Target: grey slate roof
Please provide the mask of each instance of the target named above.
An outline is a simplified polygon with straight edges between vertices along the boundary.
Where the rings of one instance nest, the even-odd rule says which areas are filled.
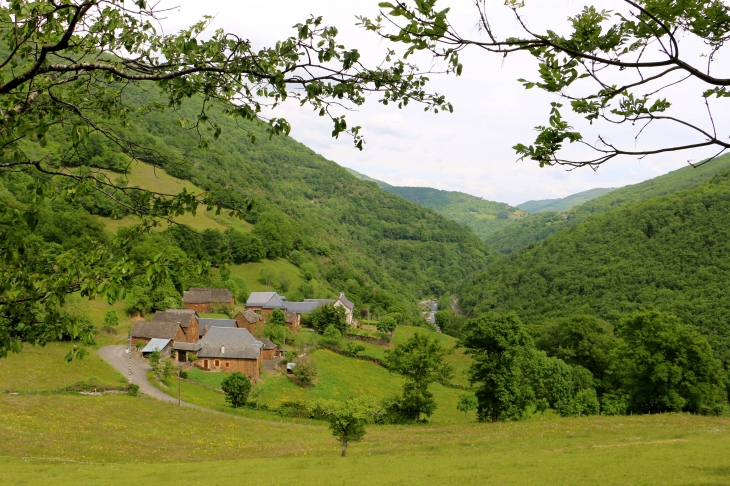
[[[344,293],[345,292],[341,292],[338,300],[347,308],[351,310],[354,308],[354,303],[347,299]]]
[[[252,310],[249,309],[241,311],[235,315],[241,314],[246,321],[250,324],[254,324],[264,320],[264,318],[258,314],[257,314]]]
[[[201,348],[198,354],[198,358],[220,358],[243,359],[258,359],[262,348],[264,344],[258,340],[247,330],[243,328],[233,328],[211,327],[199,342]]]
[[[176,350],[187,351],[197,351],[201,349],[202,345],[200,342],[194,343],[180,342],[176,342],[172,348]]]
[[[319,304],[319,306],[322,306],[330,304],[330,305],[335,303],[337,301],[333,299],[305,299],[304,303],[305,302],[315,302]]]
[[[306,314],[311,312],[315,309],[320,306],[320,303],[315,301],[307,301],[303,302],[285,302],[285,309],[289,312],[293,312],[299,314]]]
[[[182,294],[184,303],[188,304],[215,303],[215,302],[222,303],[230,303],[234,296],[227,289],[211,288],[192,288]]]
[[[174,321],[156,321],[138,321],[134,326],[131,332],[131,337],[153,339],[151,338],[170,339],[174,339],[177,333],[179,323]]]
[[[263,343],[263,349],[267,350],[276,349],[277,349],[277,345],[270,340],[266,338],[260,337],[261,338],[256,338]]]
[[[181,327],[186,328],[191,324],[193,317],[197,318],[197,314],[195,310],[181,309],[169,309],[165,311],[157,311],[153,318],[153,322],[171,322],[178,323]]]
[[[278,294],[275,292],[251,292],[246,303],[246,307],[261,307],[267,303],[273,296]]]
[[[199,336],[202,336],[206,328],[219,327],[236,327],[237,322],[233,319],[202,318],[199,318]]]
[[[285,302],[285,298],[284,300],[276,293],[267,303],[262,306],[263,308],[270,309],[285,309],[286,307]]]

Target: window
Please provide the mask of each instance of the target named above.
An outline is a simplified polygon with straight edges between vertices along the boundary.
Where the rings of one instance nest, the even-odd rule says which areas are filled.
[[[218,367],[220,366],[220,362],[219,360],[215,360],[215,366]]]
[[[178,350],[178,362],[186,362],[187,360],[187,352]]]
[[[208,360],[206,360],[208,359],[204,360],[204,368],[206,368],[207,370],[208,366]]]
[[[229,368],[230,367],[230,363],[228,362],[226,362],[225,365],[226,368]]]

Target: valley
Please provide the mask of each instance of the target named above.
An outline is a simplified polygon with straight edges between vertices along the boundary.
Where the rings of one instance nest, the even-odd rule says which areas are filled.
[[[355,28],[314,15],[291,20],[306,4],[188,3],[179,6],[101,0],[21,1],[0,4],[0,382],[0,484],[271,484],[678,485],[730,484],[730,301],[730,146],[719,106],[730,96],[717,72],[730,23],[730,8],[721,2],[615,2],[610,12],[588,5],[559,27],[553,17],[564,5],[476,2],[472,18],[433,1],[373,4],[370,18],[345,1],[314,8],[357,21]],[[430,181],[439,188],[488,187],[510,200],[534,199],[514,206],[457,191],[387,184],[371,175],[406,174],[402,180]],[[629,186],[590,189],[560,198],[540,199],[590,186],[571,172],[601,169],[613,180],[644,180]],[[503,79],[517,77],[512,57],[532,57],[537,70],[508,90]],[[647,180],[681,160],[705,160]],[[516,16],[511,26],[491,15],[496,7]],[[493,66],[466,53],[476,47],[481,56],[500,55]],[[692,98],[704,123],[683,105]],[[201,20],[181,30],[189,13]],[[504,165],[505,152],[522,163]],[[292,113],[298,105],[316,118]],[[697,69],[695,56],[712,62]]]

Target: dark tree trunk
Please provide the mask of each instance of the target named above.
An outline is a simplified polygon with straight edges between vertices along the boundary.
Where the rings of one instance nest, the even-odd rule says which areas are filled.
[[[347,445],[347,441],[346,439],[342,441],[342,451],[341,455],[342,457],[346,457]]]

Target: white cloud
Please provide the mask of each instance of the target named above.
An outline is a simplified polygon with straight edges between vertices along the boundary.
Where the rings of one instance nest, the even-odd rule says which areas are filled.
[[[292,136],[329,159],[391,184],[427,186],[448,190],[457,190],[494,200],[517,204],[529,199],[561,197],[592,188],[618,186],[640,182],[685,165],[688,158],[699,159],[708,156],[709,152],[670,154],[641,160],[627,159],[612,161],[595,172],[587,168],[568,172],[561,168],[540,168],[531,162],[515,162],[516,156],[511,147],[519,142],[528,143],[534,139],[534,126],[546,122],[552,97],[538,90],[525,91],[516,78],[536,78],[534,62],[526,55],[511,56],[505,59],[475,51],[464,51],[465,71],[461,78],[432,76],[431,90],[445,93],[456,109],[454,114],[425,113],[414,105],[400,111],[394,106],[384,107],[372,100],[356,112],[347,113],[348,124],[362,125],[367,142],[363,152],[355,151],[349,138],[332,139],[329,121],[295,103],[285,104],[276,115],[285,116],[293,125]],[[245,0],[209,0],[205,2],[186,0],[163,0],[160,6],[181,5],[180,10],[169,14],[164,27],[169,31],[190,24],[206,14],[217,15],[212,26],[237,33],[260,47],[292,34],[291,26],[312,14],[324,16],[325,22],[338,26],[344,45],[359,47],[367,62],[379,62],[386,45],[355,26],[355,15],[376,16],[378,0],[360,1],[311,0],[295,2],[288,0],[249,1]],[[539,30],[560,23],[581,10],[583,2],[566,0],[528,2],[531,27]],[[453,21],[465,35],[475,36],[473,2],[466,0],[454,0],[443,4],[453,6]],[[639,142],[640,146],[680,139],[683,133],[657,127],[648,129]],[[501,35],[515,29],[514,21],[505,9],[497,9],[498,14],[493,23]],[[699,91],[680,86],[669,92],[674,99],[695,101]],[[692,103],[689,108],[677,107],[677,113],[700,118],[705,114]],[[586,140],[594,140],[597,132],[578,120],[577,127],[585,130]],[[612,139],[631,142],[625,131],[607,131]],[[597,0],[598,7],[614,8],[624,4],[615,0]],[[423,56],[416,59],[421,67],[428,67],[432,60]]]

